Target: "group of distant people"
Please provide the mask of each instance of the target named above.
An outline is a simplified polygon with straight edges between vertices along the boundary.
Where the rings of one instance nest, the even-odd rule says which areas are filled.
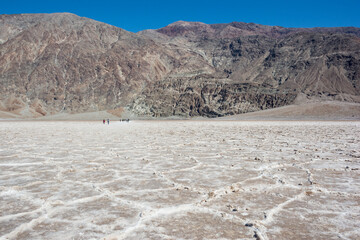
[[[109,119],[104,120],[106,119],[103,119],[103,123],[104,125],[107,121],[107,125],[108,123],[109,125],[110,121]],[[124,121],[128,122],[131,120],[129,119],[120,119],[120,122],[124,122],[122,121],[126,122]]]

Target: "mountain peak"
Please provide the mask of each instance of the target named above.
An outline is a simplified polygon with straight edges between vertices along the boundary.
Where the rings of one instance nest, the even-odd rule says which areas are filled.
[[[200,26],[209,25],[201,22],[196,22],[186,21],[180,20],[178,21],[177,21],[168,25],[169,26],[181,26],[185,27],[194,26]]]

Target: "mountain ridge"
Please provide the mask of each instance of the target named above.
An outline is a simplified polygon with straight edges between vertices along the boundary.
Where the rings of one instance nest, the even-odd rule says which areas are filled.
[[[157,30],[146,30],[136,33],[129,32],[111,25],[68,13],[46,14],[0,15],[0,111],[36,117],[65,112],[72,113],[109,110],[114,109],[118,112],[126,111],[135,116],[166,117],[172,116],[189,117],[199,116],[216,117],[278,107],[291,104],[300,93],[310,98],[356,102],[360,102],[360,29],[351,27],[329,28],[292,29],[249,23],[210,24],[179,21]]]
[[[237,22],[225,23],[211,24],[207,24],[199,22],[195,22],[177,21],[157,30],[155,30],[159,32],[168,35],[173,36],[180,33],[178,32],[189,32],[194,31],[201,32],[205,32],[208,30],[206,37],[214,37],[214,35],[226,38],[232,38],[247,35],[265,35],[271,37],[278,38],[284,35],[295,33],[304,32],[314,32],[333,33],[352,34],[360,37],[360,29],[353,27],[325,27],[303,28],[288,28],[280,26],[270,26],[259,24],[253,23]],[[224,30],[233,33],[228,35],[226,33],[222,33]]]

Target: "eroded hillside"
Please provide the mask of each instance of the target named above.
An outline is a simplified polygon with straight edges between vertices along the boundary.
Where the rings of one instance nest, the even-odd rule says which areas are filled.
[[[238,23],[209,25],[200,23],[177,22],[159,30],[148,30],[134,34],[116,27],[71,14],[0,15],[0,110],[30,117],[48,115],[62,112],[73,113],[118,109],[125,110],[136,116],[162,117],[175,116],[198,116],[215,117],[265,109],[291,104],[300,92],[311,98],[320,98],[354,102],[360,102],[360,31],[356,28],[336,28],[292,29],[254,24]]]

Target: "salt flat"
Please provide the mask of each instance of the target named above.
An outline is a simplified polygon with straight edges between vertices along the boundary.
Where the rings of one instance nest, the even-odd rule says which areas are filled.
[[[1,121],[0,126],[0,239],[360,239],[360,122],[270,121],[155,121],[113,122],[106,126],[99,122],[49,122]]]

